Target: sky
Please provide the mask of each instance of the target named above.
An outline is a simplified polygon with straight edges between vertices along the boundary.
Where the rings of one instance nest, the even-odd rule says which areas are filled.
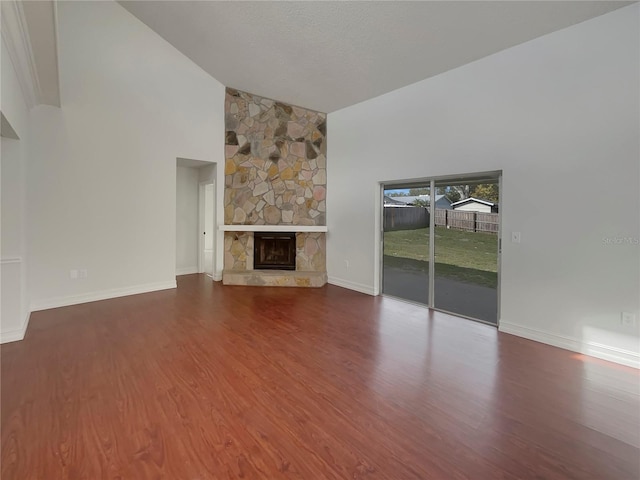
[[[399,194],[407,194],[408,196],[409,190],[410,189],[392,189],[390,190],[385,190],[384,193],[385,195],[389,195],[391,196]]]

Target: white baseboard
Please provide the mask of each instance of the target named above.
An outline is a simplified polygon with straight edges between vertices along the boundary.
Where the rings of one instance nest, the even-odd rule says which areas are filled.
[[[191,274],[195,274],[199,273],[199,270],[198,266],[193,266],[191,267],[177,268],[176,271],[176,276]]]
[[[32,302],[31,307],[31,312],[36,311],[73,305],[102,300],[162,290],[176,288],[176,281],[152,283],[134,286],[87,293],[85,294],[51,298]]]
[[[595,342],[578,340],[578,339],[538,330],[507,322],[501,321],[499,327],[499,331],[579,353],[628,366],[640,369],[640,354],[636,352],[609,346]]]
[[[328,282],[329,284],[353,290],[362,293],[374,296],[378,295],[374,288],[368,285],[337,278],[336,277],[328,276]]]
[[[0,344],[24,340],[23,339],[27,330],[29,322],[30,316],[29,311],[26,315],[21,329],[4,332],[0,332]]]

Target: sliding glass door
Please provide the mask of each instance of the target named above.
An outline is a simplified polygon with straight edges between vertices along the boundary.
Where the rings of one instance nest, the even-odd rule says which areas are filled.
[[[385,185],[383,215],[383,293],[491,324],[497,324],[498,320],[500,173],[478,174],[435,178],[418,183],[394,185]]]
[[[435,244],[434,281],[434,308],[466,316],[497,325],[498,239],[499,215],[498,181],[476,184],[464,179],[435,182],[439,190],[449,193],[452,201],[437,210],[434,240]]]
[[[384,190],[383,225],[383,293],[415,302],[429,305],[429,243],[430,239],[429,230],[430,218],[428,208],[430,189],[429,184],[407,187],[401,186]]]

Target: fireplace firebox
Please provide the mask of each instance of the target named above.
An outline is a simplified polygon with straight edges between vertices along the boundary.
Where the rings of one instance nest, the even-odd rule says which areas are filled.
[[[296,234],[293,232],[279,233],[281,232],[254,232],[254,269],[258,270],[265,269],[292,270],[296,270]]]

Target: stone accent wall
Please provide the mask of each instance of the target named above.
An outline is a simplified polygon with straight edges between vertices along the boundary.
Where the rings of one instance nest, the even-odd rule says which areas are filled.
[[[298,232],[296,235],[296,271],[318,272],[322,272],[326,271],[326,237],[325,233],[309,233]]]
[[[254,237],[252,232],[225,232],[224,239],[224,268],[234,270],[253,270],[254,246]]]
[[[265,225],[326,226],[326,114],[285,104],[227,87],[225,105],[225,123],[226,127],[224,221],[228,225]],[[229,285],[297,286],[320,287],[326,283],[326,233],[296,232],[296,271],[270,270],[254,270],[254,232],[225,231],[223,283]]]
[[[226,148],[225,155],[225,224],[276,225],[326,225],[326,114],[285,104],[227,87],[225,103]]]

